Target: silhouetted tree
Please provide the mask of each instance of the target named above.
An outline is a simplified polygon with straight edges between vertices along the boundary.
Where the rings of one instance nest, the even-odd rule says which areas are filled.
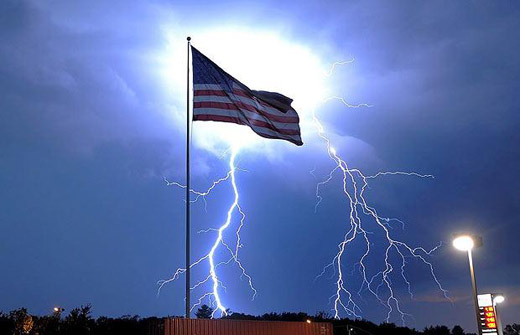
[[[504,329],[504,335],[520,335],[520,324],[510,324],[512,325],[507,325]]]
[[[203,304],[197,311],[195,314],[198,319],[210,319],[214,311],[213,308],[210,307],[205,304]]]
[[[2,312],[0,312],[0,334],[13,334],[15,326],[14,323],[10,317]]]
[[[91,315],[91,305],[89,304],[79,308],[75,308],[70,311],[69,315],[65,318],[64,323],[64,328],[65,334],[84,335],[91,335],[91,328],[96,325]]]
[[[459,325],[455,325],[452,330],[451,333],[453,335],[465,335],[463,328]]]
[[[331,320],[332,319],[332,315],[329,313],[324,311],[320,311],[315,314],[314,319],[315,321],[322,322],[327,320]]]
[[[40,317],[30,315],[25,308],[14,310],[7,314],[0,312],[0,335],[147,335],[164,335],[164,322],[162,318],[153,317],[149,318],[141,318],[136,315],[127,315],[117,318],[100,317],[96,319],[91,317],[91,305],[85,305],[71,310],[69,314],[63,320],[58,313]],[[341,319],[334,319],[332,315],[325,312],[318,312],[313,318],[303,312],[285,312],[279,313],[273,312],[258,316],[249,315],[241,313],[233,313],[227,309],[228,316],[222,317],[226,319],[249,320],[284,321],[297,321],[301,322],[310,319],[314,322],[329,322],[334,325],[334,335],[476,335],[468,333],[465,334],[463,329],[457,325],[450,331],[448,327],[438,325],[425,328],[423,334],[412,328],[398,326],[393,323],[384,323],[378,324],[365,320],[359,319],[351,320],[347,318]],[[210,318],[214,310],[206,305],[202,305],[196,312],[197,318]],[[512,324],[505,327],[504,335],[520,335],[520,324]]]
[[[233,313],[227,315],[222,317],[224,319],[243,320],[256,320],[260,319],[256,316],[240,313],[233,312]]]
[[[378,326],[375,327],[378,327],[371,332],[375,333],[377,335],[386,335],[390,334],[395,335],[410,335],[418,333],[415,329],[411,329],[407,327],[402,327],[398,326],[393,323],[383,323]],[[365,329],[365,327],[361,326],[362,327],[358,326],[358,328]],[[360,335],[360,332],[355,333]],[[449,335],[449,329],[448,331],[448,335]]]
[[[36,334],[42,335],[51,334],[56,335],[60,334],[61,328],[61,321],[58,313],[53,313],[52,315],[40,317],[37,318],[34,329]]]
[[[424,334],[425,335],[450,335],[450,331],[448,327],[444,326],[440,326],[438,325],[436,326],[432,326],[425,328],[423,332]]]
[[[14,334],[16,335],[29,334],[32,330],[34,323],[32,316],[28,314],[26,308],[21,308],[10,312],[9,317],[14,324]]]

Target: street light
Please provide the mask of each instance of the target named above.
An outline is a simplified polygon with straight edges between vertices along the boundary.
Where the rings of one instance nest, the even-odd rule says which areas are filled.
[[[482,326],[480,320],[480,314],[478,302],[477,291],[477,287],[474,270],[472,256],[472,250],[474,247],[478,247],[482,246],[482,237],[476,236],[469,234],[455,234],[453,241],[453,245],[456,249],[467,252],[468,256],[470,271],[472,286],[476,317],[478,333],[480,335],[482,335]]]
[[[473,238],[469,235],[461,235],[454,238],[453,242],[453,246],[457,249],[463,251],[467,251],[471,250],[474,246],[474,242]]]
[[[61,314],[65,309],[61,307],[57,306],[56,305],[53,309],[54,315],[57,317],[61,317]]]
[[[503,329],[499,312],[499,309],[497,305],[502,303],[506,300],[505,299],[504,295],[499,293],[493,293],[492,295],[492,299],[493,305],[495,308],[495,316],[496,316],[498,335],[503,335]]]
[[[499,304],[505,301],[505,297],[503,295],[499,294],[494,294],[493,297],[493,301],[495,304]]]

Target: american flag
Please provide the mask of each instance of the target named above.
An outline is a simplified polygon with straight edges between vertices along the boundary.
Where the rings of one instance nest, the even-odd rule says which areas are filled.
[[[303,144],[300,131],[298,114],[290,105],[293,100],[280,94],[272,92],[251,90],[223,70],[217,65],[192,46],[193,78],[193,121],[214,121],[235,123],[249,126],[254,132],[263,137],[267,138],[287,140],[299,146]]]

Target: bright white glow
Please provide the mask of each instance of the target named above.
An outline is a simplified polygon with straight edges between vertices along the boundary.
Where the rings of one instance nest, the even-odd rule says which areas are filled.
[[[495,304],[499,304],[505,301],[505,297],[502,295],[497,295],[496,297],[495,295],[493,300]]]
[[[325,73],[327,68],[311,49],[288,39],[280,33],[251,30],[245,27],[233,27],[223,28],[209,27],[206,31],[192,32],[192,44],[227,72],[252,89],[279,92],[293,99],[292,105],[300,115],[302,134],[307,123],[312,126],[312,110],[322,102],[327,94]],[[253,133],[249,127],[232,124],[209,122],[195,122],[193,130],[193,144],[215,153],[224,151],[232,144],[241,143],[240,147],[265,146],[274,144]],[[186,35],[170,31],[166,33],[169,42],[168,51],[159,58],[164,66],[162,75],[168,88],[175,94],[176,105],[181,106],[185,105],[186,69]],[[180,125],[185,125],[185,109],[179,108],[173,116],[175,122]]]
[[[474,242],[471,236],[465,235],[463,235],[458,237],[453,240],[453,246],[457,249],[463,251],[467,251],[471,250],[474,246]]]

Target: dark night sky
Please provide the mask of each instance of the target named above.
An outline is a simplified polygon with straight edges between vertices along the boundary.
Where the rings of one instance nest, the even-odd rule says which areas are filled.
[[[415,317],[407,324],[419,328],[432,324],[461,325],[468,330],[475,330],[466,257],[449,246],[451,233],[467,229],[482,235],[485,245],[474,253],[480,292],[505,292],[507,300],[502,309],[504,323],[520,322],[519,205],[520,171],[519,99],[520,6],[517,1],[488,2],[482,1],[328,1],[269,2],[111,1],[92,3],[88,1],[1,1],[0,5],[0,310],[6,311],[23,306],[37,314],[48,313],[55,304],[69,308],[92,302],[95,315],[181,315],[183,311],[183,280],[167,285],[158,297],[156,281],[167,277],[183,263],[183,191],[165,185],[163,177],[183,181],[184,73],[165,69],[185,66],[185,35],[190,32],[197,47],[197,37],[212,31],[246,31],[246,38],[208,48],[201,42],[200,50],[225,63],[224,49],[245,61],[256,51],[242,45],[256,41],[253,32],[266,32],[312,52],[326,70],[334,61],[355,58],[354,64],[338,67],[334,75],[325,79],[330,93],[354,102],[371,103],[371,109],[347,109],[336,101],[317,105],[317,110],[341,154],[350,164],[372,174],[380,170],[402,170],[433,174],[435,179],[385,177],[372,183],[368,197],[384,214],[406,221],[405,231],[394,225],[393,234],[408,243],[432,248],[441,240],[446,244],[431,258],[439,278],[454,302],[444,300],[423,266],[410,260],[409,275],[416,300],[406,297],[404,284],[395,282],[404,309]],[[261,145],[240,153],[238,180],[247,221],[243,234],[242,259],[260,292],[253,302],[235,267],[221,273],[228,287],[223,299],[231,310],[255,314],[271,311],[315,311],[331,309],[328,299],[334,292],[334,279],[313,279],[332,258],[346,227],[346,206],[337,177],[323,189],[324,201],[314,214],[316,180],[308,171],[322,177],[333,167],[312,127],[304,127],[302,149],[284,142],[261,140]],[[207,187],[212,180],[226,173],[227,162],[199,138],[194,145],[194,183],[197,188]],[[193,230],[208,228],[224,217],[231,197],[229,185],[222,185],[207,202],[194,204]],[[368,299],[362,316],[377,322],[384,320],[385,310]],[[193,256],[206,253],[211,236],[194,236]],[[280,50],[258,45],[274,57],[256,66],[270,68]],[[194,137],[218,126],[194,124]],[[282,70],[272,75],[275,83],[286,74]],[[233,75],[233,61],[222,64]],[[360,278],[353,276],[347,278],[355,287]],[[353,248],[350,265],[359,252]],[[280,89],[274,85],[258,89]],[[289,96],[292,87],[282,88]]]

